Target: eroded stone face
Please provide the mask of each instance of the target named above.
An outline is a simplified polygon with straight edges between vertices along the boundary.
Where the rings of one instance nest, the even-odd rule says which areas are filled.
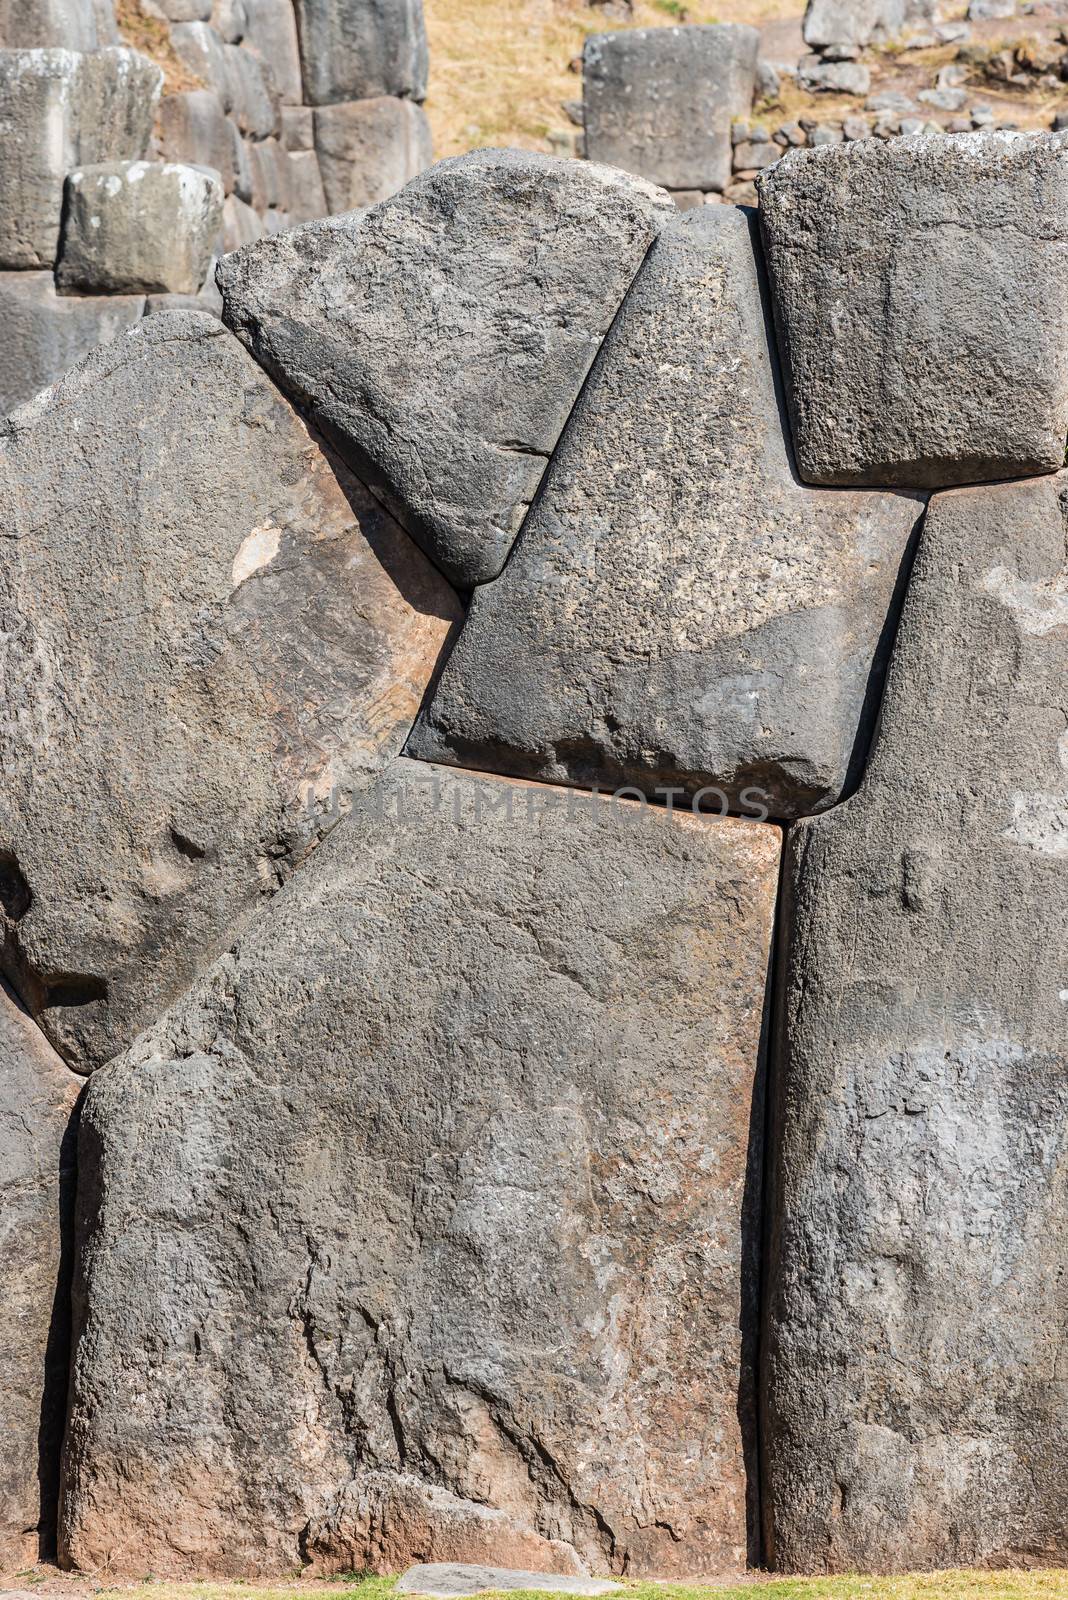
[[[583,60],[583,91],[586,149],[589,159],[626,169],[672,189],[722,190],[731,178],[731,122],[750,113],[760,35],[755,28],[733,24],[632,29],[592,36],[586,41]]]
[[[143,295],[74,296],[57,294],[53,271],[0,272],[0,324],[3,328],[3,339],[0,343],[0,415],[4,415],[56,380],[99,345],[108,342],[139,322],[146,309]]]
[[[50,1039],[82,1071],[120,1050],[227,945],[237,921],[308,852],[334,817],[336,786],[359,785],[402,745],[459,606],[451,591],[412,543],[308,432],[276,389],[218,322],[197,312],[165,312],[91,356],[62,382],[11,417],[0,434],[0,607],[3,613],[0,840],[22,886],[3,903],[3,965]]]
[[[4,1570],[16,1571],[48,1553],[54,1527],[59,1448],[63,1430],[69,1344],[68,1294],[74,1193],[75,1103],[81,1084],[60,1060],[5,984],[0,983],[0,1272],[4,1301],[4,1336],[0,1346],[0,1557]],[[0,893],[10,894],[9,868],[0,862]]]
[[[317,108],[314,113],[314,138],[325,198],[323,211],[338,213],[374,204],[396,193],[411,179],[429,166],[433,157],[430,124],[420,105],[393,97],[380,97]]]
[[[652,794],[716,789],[708,805],[790,817],[833,804],[859,773],[877,705],[885,637],[895,614],[895,593],[921,501],[894,493],[817,492],[797,483],[784,442],[749,222],[738,208],[705,208],[688,213],[659,238],[612,328],[550,467],[541,494],[502,576],[475,594],[467,623],[409,748],[420,757],[609,789],[626,782]]]
[[[161,69],[136,51],[114,47],[85,54],[67,49],[0,50],[0,123],[4,128],[4,157],[0,167],[0,268],[27,269],[52,266],[58,254],[65,174],[80,163],[141,158],[147,146],[163,79]]]
[[[891,665],[877,746],[860,792],[847,804],[794,830],[785,876],[789,943],[772,1148],[778,1165],[771,1242],[764,1485],[769,1555],[780,1570],[881,1570],[1066,1561],[1066,1501],[1068,1162],[1068,739],[1064,686],[1068,615],[1065,530],[1068,474],[947,494],[932,499]]]
[[[74,293],[176,293],[194,295],[203,287],[222,219],[223,185],[217,173],[183,163],[137,161],[106,163],[77,169],[67,177],[62,253],[55,273],[58,286]]]
[[[393,765],[227,957],[125,1057],[93,1078],[82,1123],[77,1348],[60,1530],[65,1560],[115,1571],[282,1573],[308,1556],[319,1571],[403,1567],[417,1552],[431,1560],[500,1558],[541,1570],[709,1571],[744,1561],[759,1198],[760,1044],[780,836],[772,825],[702,818],[400,762]]]
[[[422,0],[295,0],[299,36],[305,100],[313,106],[387,95],[422,101],[427,92],[428,56]]]
[[[355,470],[389,506],[450,579],[467,588],[499,573],[599,346],[660,224],[674,213],[669,197],[625,173],[520,151],[487,151],[443,162],[370,211],[315,223],[244,250],[220,264],[226,322],[330,435]]]
[[[757,179],[763,232],[799,470],[813,484],[894,484],[928,488],[1056,471],[1063,463],[1068,425],[1068,135],[989,133],[860,141],[791,153]]]

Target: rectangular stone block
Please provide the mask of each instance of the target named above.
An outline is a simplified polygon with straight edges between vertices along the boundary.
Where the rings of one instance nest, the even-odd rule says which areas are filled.
[[[826,484],[892,484],[925,488],[1051,472],[1063,464],[1068,430],[1068,136],[991,132],[860,141],[791,152],[758,180],[762,226],[799,470],[807,481]]]
[[[300,42],[305,102],[316,106],[380,96],[397,96],[422,102],[427,90],[428,57],[422,0],[295,0]]]
[[[13,1572],[52,1554],[61,1442],[65,1415],[69,1346],[69,1299],[75,1172],[75,1106],[81,1083],[60,1060],[6,985],[0,982],[0,1280],[3,1284],[4,1330],[0,1354],[0,1567]],[[0,893],[7,899],[14,889],[4,867],[0,867]]]
[[[210,90],[192,90],[163,96],[160,106],[159,150],[166,161],[185,162],[208,167],[218,172],[226,195],[233,192],[235,179],[234,164],[233,125],[225,115],[220,97]]]
[[[314,111],[314,138],[328,213],[334,214],[361,208],[396,194],[409,180],[430,166],[433,158],[430,125],[420,105],[390,96],[319,107]]]
[[[54,265],[58,251],[65,174],[81,163],[140,158],[147,148],[162,82],[161,69],[134,50],[111,48],[87,54],[62,49],[0,50],[0,123],[5,129],[3,160],[0,164],[0,268],[24,269]]]
[[[713,1571],[745,1560],[760,1176],[761,1036],[780,835],[772,826],[686,814],[396,762],[316,857],[193,993],[90,1088],[83,1124],[76,1355],[62,1518],[64,1559],[113,1571],[283,1573],[308,1558],[318,1572],[405,1567],[412,1559],[497,1559],[543,1571]]]
[[[297,28],[293,0],[242,0],[245,16],[242,45],[256,53],[268,68],[283,104],[298,106],[302,99],[302,80]]]
[[[110,341],[141,320],[145,301],[142,295],[79,296],[57,295],[52,272],[0,272],[0,322],[4,334],[0,350],[0,416],[5,415],[54,382],[99,345]]]
[[[81,293],[175,293],[196,295],[203,286],[222,221],[223,185],[216,172],[182,163],[137,161],[105,163],[76,169],[67,179],[62,248],[56,271],[56,283],[62,291]]]
[[[859,793],[846,805],[793,829],[784,874],[784,980],[771,1148],[775,1152],[765,1352],[764,1486],[768,1556],[779,1570],[825,1572],[1068,1564],[1068,940],[1068,733],[1064,691],[1068,610],[1065,522],[1068,473],[950,493],[932,499],[905,603],[873,755]]]
[[[632,29],[588,37],[583,58],[583,95],[586,154],[590,160],[618,166],[671,189],[723,190],[731,178],[731,122],[751,112],[759,38],[757,29],[733,24]]]

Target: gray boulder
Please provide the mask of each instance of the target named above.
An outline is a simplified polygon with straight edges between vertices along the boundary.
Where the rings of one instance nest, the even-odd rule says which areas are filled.
[[[758,180],[761,219],[801,477],[818,484],[881,483],[928,487],[1054,471],[1063,463],[1068,422],[1068,136],[991,133],[876,140],[791,152]]]
[[[732,24],[631,29],[588,37],[583,55],[583,93],[586,152],[590,160],[618,166],[672,189],[722,190],[731,180],[731,122],[751,112],[760,35],[755,28]]]
[[[1068,749],[1064,690],[1067,473],[1053,478],[946,494],[931,501],[890,670],[878,741],[861,790],[848,804],[793,831],[785,880],[789,936],[773,1145],[777,1153],[767,1340],[764,1491],[770,1556],[779,1570],[897,1570],[948,1566],[1063,1565],[1068,1559],[1068,1277],[1068,970]]]
[[[521,151],[486,151],[439,163],[392,199],[365,212],[327,219],[223,260],[219,272],[226,322],[330,435],[355,471],[379,494],[450,579],[467,588],[499,573],[595,354],[659,225],[673,210],[668,197],[624,173]]]
[[[117,1572],[290,1572],[306,1554],[318,1572],[407,1565],[412,1559],[487,1561],[489,1532],[503,1562],[536,1570],[680,1574],[744,1561],[759,1198],[760,1041],[780,842],[778,829],[458,775],[401,760],[355,806],[314,859],[185,1000],[89,1085],[80,1145],[77,1347],[66,1449],[60,1559]]]
[[[195,295],[204,283],[222,221],[223,185],[217,172],[179,163],[138,161],[106,163],[74,170],[67,179],[63,237],[55,281],[62,290],[89,293],[174,293]]]
[[[65,49],[0,50],[0,124],[4,129],[4,152],[0,167],[0,268],[24,269],[54,265],[58,248],[65,176],[77,164],[141,157],[147,147],[162,83],[161,69],[133,50],[110,48],[85,55]]]
[[[817,55],[801,57],[798,66],[798,83],[801,88],[811,93],[829,93],[839,95],[867,96],[871,87],[870,69],[862,63],[851,60],[826,60]]]
[[[319,107],[314,111],[314,140],[328,212],[337,213],[365,207],[390,197],[431,164],[433,158],[431,129],[424,110],[412,102],[390,96]]]
[[[220,97],[211,90],[191,90],[164,96],[159,107],[159,149],[163,159],[172,162],[182,162],[207,167],[219,173],[226,194],[233,192],[235,180],[233,125],[225,115]]]
[[[687,212],[655,244],[610,333],[548,471],[539,500],[501,578],[475,594],[465,627],[409,748],[421,757],[583,785],[632,784],[649,794],[717,788],[712,804],[788,817],[833,804],[859,772],[870,731],[899,574],[921,504],[902,495],[815,492],[796,483],[782,431],[750,223],[741,209],[715,206]]]
[[[305,102],[318,105],[389,95],[423,101],[427,90],[428,56],[422,0],[295,0],[300,43]]]
[[[907,8],[905,0],[808,0],[803,23],[803,39],[813,50],[864,49],[874,38],[896,35],[904,26]]]
[[[364,780],[402,744],[458,607],[446,585],[394,524],[322,448],[239,345],[207,314],[175,312],[152,316],[10,417],[0,434],[0,593],[15,625],[5,643],[0,850],[24,892],[17,905],[0,903],[3,967],[50,1039],[73,1066],[85,1071],[113,1056],[227,945],[237,922],[305,856],[336,816],[333,787]]]
[[[301,69],[296,19],[292,0],[244,0],[245,21],[242,42],[246,49],[252,49],[268,67],[283,103],[299,105],[302,99]]]
[[[141,320],[145,305],[143,295],[117,295],[80,297],[57,294],[52,272],[0,272],[0,325],[4,330],[0,349],[0,417],[53,383],[99,345],[108,342]]]
[[[48,1548],[55,1519],[60,1442],[63,1428],[69,1346],[69,1274],[74,1192],[74,1107],[81,1084],[56,1055],[5,984],[0,984],[0,1275],[4,1297],[4,1332],[0,1353],[0,1568],[9,1572],[34,1564]],[[20,891],[6,864],[0,866],[0,895],[6,903]]]

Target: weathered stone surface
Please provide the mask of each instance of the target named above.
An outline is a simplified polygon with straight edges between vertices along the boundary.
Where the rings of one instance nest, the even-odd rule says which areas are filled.
[[[1068,421],[1068,135],[974,134],[858,142],[790,153],[758,181],[761,218],[801,476],[818,483],[887,483],[928,487],[1054,471],[1063,462]]]
[[[90,0],[0,0],[0,49],[21,49],[61,47],[77,51],[93,50],[112,41],[98,36],[96,11]]]
[[[452,579],[466,587],[499,573],[599,345],[661,221],[674,214],[669,197],[625,173],[520,151],[486,151],[440,163],[394,198],[364,213],[327,219],[222,261],[219,278],[228,325],[328,431],[348,460]]]
[[[327,202],[317,155],[314,150],[290,152],[288,157],[291,171],[292,215],[294,225],[324,217],[330,209]]]
[[[305,101],[313,106],[381,96],[398,96],[420,101],[426,97],[428,58],[422,0],[295,0],[300,43]]]
[[[589,1596],[618,1591],[621,1586],[611,1581],[572,1574],[557,1575],[498,1567],[455,1563],[423,1563],[412,1567],[397,1580],[397,1593],[427,1595],[442,1600],[492,1591],[536,1589]]]
[[[0,267],[21,269],[50,266],[55,262],[59,240],[64,177],[77,164],[142,157],[147,146],[162,82],[160,68],[133,50],[110,48],[85,55],[65,49],[0,50],[0,124],[4,129],[4,147],[0,170]]]
[[[283,103],[299,105],[302,98],[301,68],[296,21],[292,0],[244,0],[245,22],[242,41],[245,47],[253,49],[268,66]]]
[[[330,785],[367,776],[402,743],[458,606],[447,586],[383,512],[327,455],[235,340],[206,314],[174,312],[147,318],[131,333],[98,351],[50,392],[11,416],[0,436],[0,595],[13,624],[3,634],[0,843],[26,886],[26,902],[0,904],[4,968],[56,1047],[81,1070],[111,1057],[225,947],[237,919],[278,883],[328,826]]]
[[[306,1550],[321,1571],[430,1559],[488,1559],[487,1525],[505,1559],[543,1570],[707,1571],[743,1559],[759,1174],[760,1040],[779,847],[778,829],[447,773],[402,759],[384,776],[237,946],[162,1022],[89,1085],[80,1150],[80,1261],[75,1298],[78,1334],[60,1530],[65,1559],[119,1571],[287,1572]],[[389,1516],[360,1539],[360,1499],[402,1508],[407,1558]],[[436,1549],[435,1517],[447,1546],[466,1515],[476,1549]]]
[[[241,133],[256,139],[264,139],[278,134],[281,130],[279,93],[269,64],[254,52],[241,46],[223,45],[224,64],[228,85],[229,109]]]
[[[69,1235],[74,1195],[74,1106],[81,1084],[62,1062],[4,984],[0,983],[0,1269],[4,1298],[4,1330],[0,1353],[0,1566],[5,1572],[37,1561],[42,1540],[47,1548],[55,1517],[59,1451],[66,1397],[69,1321],[64,1302],[69,1290]],[[0,892],[6,900],[13,888],[5,864],[0,867]]]
[[[800,87],[811,93],[825,93],[867,96],[871,87],[871,70],[862,63],[851,60],[826,60],[817,55],[802,57],[798,65],[798,82]]]
[[[163,96],[160,107],[160,154],[168,161],[185,162],[208,167],[218,172],[226,194],[233,192],[235,179],[233,125],[225,116],[221,98],[210,90],[192,90]]]
[[[237,250],[262,238],[264,233],[263,222],[254,210],[236,194],[226,197],[223,209],[223,249],[227,253]]]
[[[0,351],[0,417],[6,414],[52,383],[99,345],[109,342],[141,319],[145,306],[144,297],[119,295],[78,297],[57,294],[52,272],[0,272],[0,327],[4,328]]]
[[[224,193],[220,176],[209,169],[180,163],[139,161],[106,163],[74,170],[67,179],[63,239],[55,278],[60,288],[78,293],[165,293],[196,294],[204,283],[221,224]]]
[[[860,792],[846,805],[795,830],[786,876],[791,938],[786,967],[778,1106],[772,1123],[778,1152],[768,1344],[765,1490],[771,1556],[784,1571],[1067,1562],[1065,1458],[1068,1453],[1068,1154],[1068,968],[1068,757],[1064,681],[1068,620],[1065,555],[1068,474],[947,494],[932,500],[901,621],[875,750]]]
[[[541,496],[501,578],[475,593],[467,623],[409,748],[426,758],[581,784],[635,784],[647,792],[717,786],[737,810],[767,805],[777,817],[823,808],[839,798],[864,757],[880,675],[882,644],[906,547],[922,506],[911,496],[810,491],[794,479],[779,414],[749,220],[737,207],[707,207],[683,214],[655,245],[613,327],[548,472]]]
[[[586,41],[583,62],[583,89],[586,147],[589,159],[624,168],[672,189],[723,190],[731,176],[730,124],[736,117],[748,115],[752,103],[759,39],[757,29],[733,24],[703,26],[658,27],[591,36]]]
[[[378,98],[320,107],[314,112],[314,139],[328,211],[338,213],[364,207],[389,198],[433,162],[431,129],[424,110],[413,102],[392,97]]]
[[[874,37],[898,34],[904,25],[906,9],[905,0],[809,0],[803,22],[803,36],[806,43],[815,50],[842,48],[864,49]]]

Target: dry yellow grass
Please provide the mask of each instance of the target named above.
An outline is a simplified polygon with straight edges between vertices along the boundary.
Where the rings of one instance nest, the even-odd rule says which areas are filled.
[[[754,23],[804,10],[802,4],[786,5],[779,0],[635,0],[632,21],[621,25],[584,0],[424,0],[431,56],[430,92],[426,107],[434,134],[436,156],[443,157],[486,145],[508,145],[545,149],[550,130],[569,128],[560,102],[581,99],[581,72],[568,68],[579,59],[586,35],[619,27],[738,21]]]

